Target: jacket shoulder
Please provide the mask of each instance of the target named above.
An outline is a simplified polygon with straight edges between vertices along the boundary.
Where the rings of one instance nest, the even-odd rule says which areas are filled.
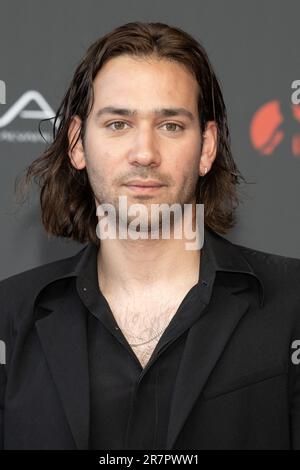
[[[9,277],[0,281],[0,299],[1,303],[0,310],[0,340],[4,346],[6,351],[6,364],[10,359],[13,347],[15,337],[23,322],[26,327],[32,323],[33,308],[36,297],[43,287],[55,280],[65,276],[67,277],[71,276],[84,248],[72,256],[47,263],[27,270]]]
[[[278,289],[287,296],[290,296],[296,300],[296,296],[300,303],[300,292],[299,288],[300,282],[300,259],[295,257],[286,256],[270,252],[255,249],[242,245],[237,245],[236,245],[253,270],[259,277],[263,283],[267,293],[274,296],[274,292]]]
[[[0,281],[0,297],[2,306],[5,306],[6,302],[15,304],[27,298],[33,298],[40,290],[43,286],[55,279],[71,273],[81,255],[84,248],[74,255],[44,264],[24,271],[20,273],[15,274]]]
[[[287,266],[291,268],[299,269],[300,265],[300,258],[287,256],[265,251],[254,249],[250,247],[238,244],[234,244],[242,253],[246,257],[249,262],[254,264],[258,266],[261,265],[267,268],[272,268],[276,267],[281,268]]]

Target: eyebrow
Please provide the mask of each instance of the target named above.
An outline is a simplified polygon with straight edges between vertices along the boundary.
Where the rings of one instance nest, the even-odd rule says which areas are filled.
[[[185,116],[191,121],[195,120],[193,113],[182,107],[177,108],[154,108],[149,112],[157,117],[159,117]],[[95,119],[98,120],[102,116],[106,114],[120,115],[129,117],[133,117],[139,114],[138,110],[134,109],[130,109],[110,106],[105,106],[107,107],[102,108],[97,111],[95,115]]]

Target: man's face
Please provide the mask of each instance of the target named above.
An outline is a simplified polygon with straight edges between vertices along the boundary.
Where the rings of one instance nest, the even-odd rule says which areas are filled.
[[[189,203],[194,200],[196,184],[199,176],[199,164],[201,153],[201,137],[198,110],[198,83],[189,71],[183,65],[165,60],[144,60],[122,55],[109,60],[98,73],[94,81],[94,100],[93,107],[87,121],[84,143],[84,157],[81,168],[85,166],[96,200],[96,204],[111,203],[117,209],[119,196],[126,194],[128,207],[135,202],[148,206],[154,203],[181,204]],[[159,181],[163,186],[155,189],[139,189],[124,185],[134,179]],[[188,112],[190,117],[182,112],[172,115],[155,115],[153,110],[176,109],[182,108]],[[106,107],[137,111],[135,115],[125,115],[121,111],[98,113]]]

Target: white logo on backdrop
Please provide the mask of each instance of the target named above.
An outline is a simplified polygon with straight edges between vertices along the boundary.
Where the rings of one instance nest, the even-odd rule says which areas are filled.
[[[44,98],[39,92],[35,91],[28,91],[21,96],[0,119],[0,127],[3,127],[7,125],[11,122],[18,116],[24,119],[40,119],[51,118],[55,114],[53,110]],[[24,109],[30,101],[35,101],[40,108],[39,110],[28,110]]]
[[[53,119],[55,115],[54,111],[39,91],[31,90],[24,93],[0,118],[0,128],[4,128],[14,121],[17,118],[32,120]],[[0,141],[15,142],[45,142],[38,131],[14,131],[4,130],[0,132]],[[28,109],[28,103],[35,102],[39,109]],[[51,138],[50,133],[45,133],[44,135],[47,140]]]

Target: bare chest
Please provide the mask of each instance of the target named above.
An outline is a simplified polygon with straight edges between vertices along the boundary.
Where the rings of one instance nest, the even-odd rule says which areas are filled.
[[[177,311],[183,299],[182,295],[174,299],[168,298],[164,300],[142,299],[138,300],[128,299],[127,302],[120,302],[115,299],[107,299],[109,303],[111,310],[118,325],[139,361],[143,368],[147,364],[160,338]]]

